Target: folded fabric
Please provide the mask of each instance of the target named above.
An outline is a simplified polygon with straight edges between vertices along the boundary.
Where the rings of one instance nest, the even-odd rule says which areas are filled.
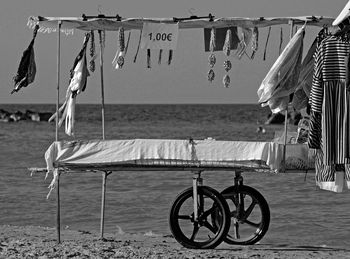
[[[304,33],[305,31],[305,26],[300,28],[289,42],[281,54],[271,68],[262,82],[258,90],[259,102],[264,106],[269,106],[272,112],[276,113],[285,110],[289,102],[290,95],[293,93],[296,87],[299,76],[302,57]]]

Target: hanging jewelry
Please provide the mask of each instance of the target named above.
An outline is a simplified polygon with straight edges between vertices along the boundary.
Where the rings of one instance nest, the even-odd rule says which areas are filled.
[[[226,88],[228,88],[230,85],[230,78],[228,74],[227,73],[231,70],[232,66],[232,64],[230,60],[229,59],[231,48],[232,36],[232,32],[229,28],[226,33],[225,42],[224,41],[223,51],[227,58],[226,62],[225,60],[223,65],[226,72],[225,76],[223,78],[223,83]]]
[[[125,45],[125,44],[124,28],[120,27],[119,30],[119,41],[120,55],[119,55],[117,60],[117,64],[121,69],[124,64]]]
[[[90,55],[91,59],[89,63],[90,65],[89,67],[91,72],[94,72],[95,70],[95,51],[96,53],[95,47],[95,43],[94,32],[95,31],[91,30],[90,35],[91,35],[90,40]]]
[[[216,39],[216,33],[215,28],[212,28],[211,31],[210,42],[209,49],[211,53],[208,58],[209,65],[210,69],[208,72],[208,79],[211,83],[213,81],[215,77],[215,73],[213,69],[214,66],[216,62],[216,58],[214,52],[214,51],[216,47],[215,41]]]
[[[259,32],[257,27],[254,27],[252,30],[252,41],[251,45],[252,49],[251,59],[254,59],[256,53],[258,49],[258,42],[259,36]]]

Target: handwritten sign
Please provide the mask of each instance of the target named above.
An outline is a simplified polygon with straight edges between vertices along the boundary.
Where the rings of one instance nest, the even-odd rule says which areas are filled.
[[[178,36],[178,24],[153,23],[144,23],[143,26],[141,42],[141,49],[176,49],[177,42]]]

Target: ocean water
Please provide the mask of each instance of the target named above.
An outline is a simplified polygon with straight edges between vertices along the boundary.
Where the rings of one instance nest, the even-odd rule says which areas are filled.
[[[283,174],[243,172],[244,183],[256,189],[263,194],[269,205],[271,213],[270,229],[260,243],[278,246],[287,246],[291,245],[323,247],[338,247],[347,248],[350,244],[350,191],[338,194],[320,190],[315,187],[314,173]],[[271,140],[276,132],[283,129],[283,125],[265,125],[266,134],[256,133],[257,126],[265,121],[269,111],[256,105],[235,105],[106,105],[106,120],[105,125],[106,139],[157,138],[180,139],[201,139],[209,137],[219,140]],[[52,175],[45,179],[45,175],[38,173],[31,176],[28,167],[45,167],[44,154],[47,148],[55,140],[55,123],[21,121],[12,123],[0,123],[0,224],[21,225],[36,225],[54,227],[56,223],[56,202],[55,191],[47,200],[48,188]],[[115,172],[108,176],[106,203],[105,232],[114,233],[121,231],[132,233],[145,233],[151,231],[156,234],[170,234],[168,223],[169,211],[173,201],[182,190],[191,186],[193,175],[189,172],[153,172]],[[99,232],[102,177],[100,173],[63,174],[60,181],[61,201],[61,220],[62,228]],[[78,104],[76,111],[76,139],[91,139],[102,138],[101,117],[100,106]],[[221,191],[233,183],[234,172],[203,172],[204,184]],[[0,105],[0,108],[13,112],[17,110],[24,111],[28,109],[36,111],[51,112],[55,111],[55,105],[26,105]],[[59,134],[60,139],[73,139],[66,136],[62,127]]]

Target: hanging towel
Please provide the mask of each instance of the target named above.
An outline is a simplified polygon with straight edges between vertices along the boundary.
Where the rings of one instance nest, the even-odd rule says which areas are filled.
[[[264,79],[257,92],[259,98],[259,102],[264,106],[268,105],[273,113],[277,113],[286,109],[289,102],[290,95],[293,93],[296,87],[299,76],[301,64],[303,47],[303,42],[305,31],[305,25],[297,31],[297,32],[289,42],[281,54],[277,59]]]
[[[11,93],[12,94],[19,91],[22,87],[26,87],[31,83],[34,81],[36,73],[36,67],[34,51],[34,44],[37,33],[39,26],[37,25],[34,30],[33,35],[33,37],[29,45],[22,55],[16,76],[13,77],[14,85],[15,83],[14,88]]]

